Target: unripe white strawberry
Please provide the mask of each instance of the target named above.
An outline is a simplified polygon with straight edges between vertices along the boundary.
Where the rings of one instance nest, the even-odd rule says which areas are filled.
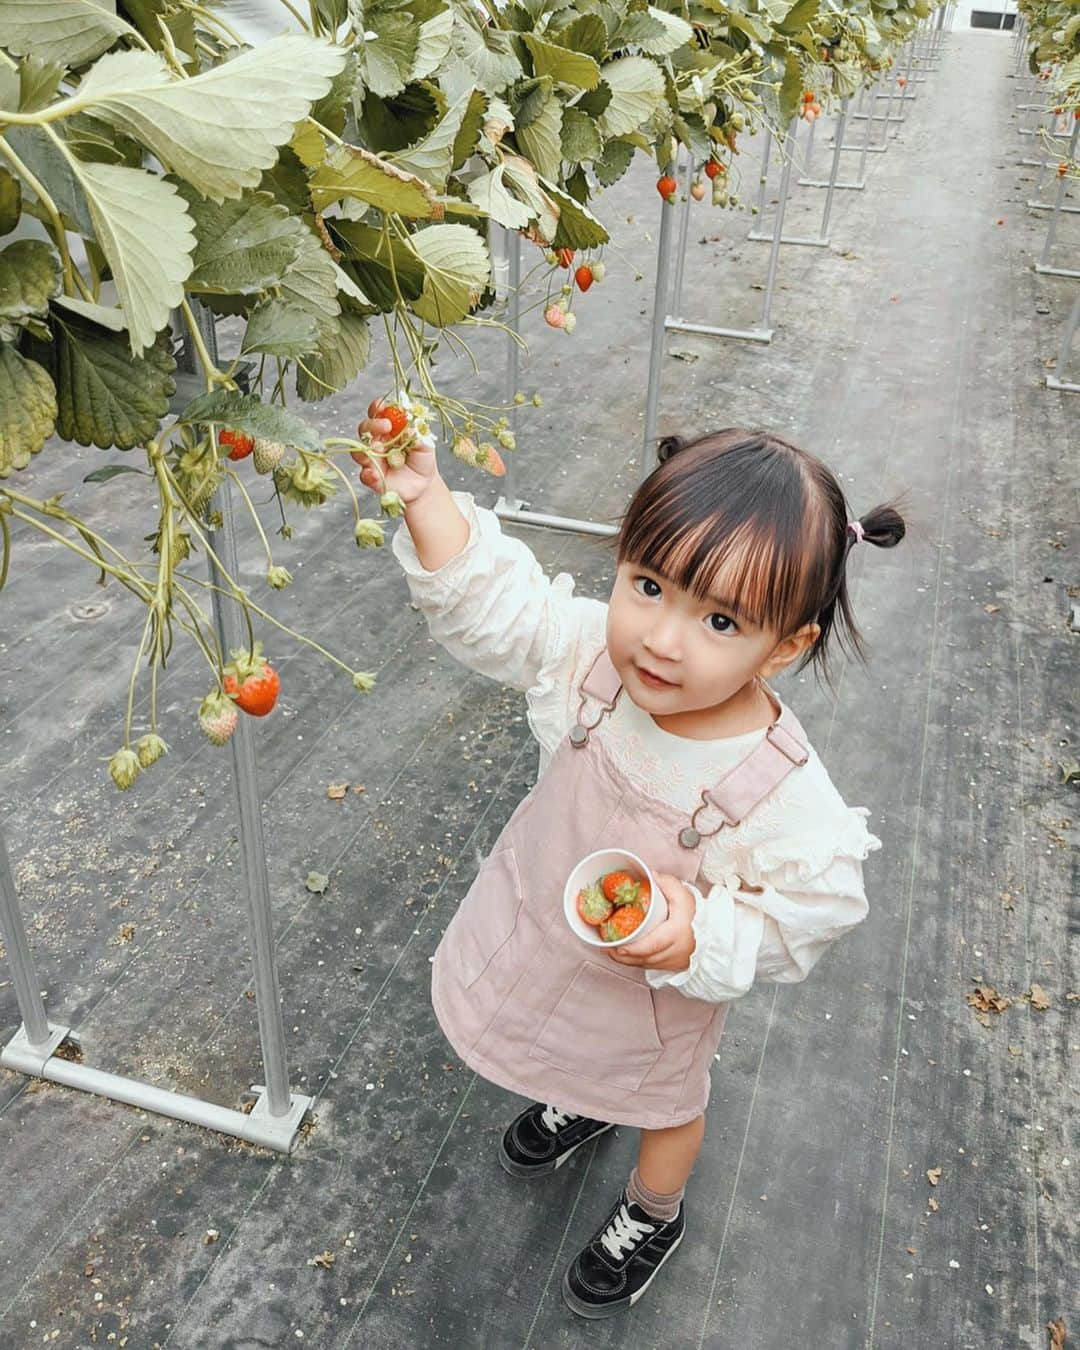
[[[577,321],[576,315],[572,312],[565,313],[562,327],[567,334],[571,334],[576,327]]]
[[[590,263],[590,269],[592,273],[594,282],[598,283],[602,282],[606,273],[606,265],[601,261]]]
[[[280,462],[285,452],[286,447],[280,442],[256,437],[252,462],[257,473],[269,475]]]
[[[225,745],[235,730],[238,719],[238,711],[234,703],[218,690],[214,690],[203,699],[199,709],[198,718],[201,728],[211,742],[216,745]]]

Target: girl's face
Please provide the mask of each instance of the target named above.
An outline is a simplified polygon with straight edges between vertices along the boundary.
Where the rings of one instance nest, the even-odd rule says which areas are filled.
[[[735,711],[745,698],[758,699],[752,680],[776,675],[815,640],[818,625],[810,624],[786,639],[777,632],[757,625],[741,613],[734,597],[720,593],[705,602],[641,563],[620,563],[610,600],[607,624],[607,649],[629,697],[663,727],[666,721],[677,734],[736,734],[723,728],[724,709]]]

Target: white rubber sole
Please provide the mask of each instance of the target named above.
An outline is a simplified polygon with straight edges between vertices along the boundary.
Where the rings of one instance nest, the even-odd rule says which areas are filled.
[[[615,1127],[609,1124],[561,1155],[553,1162],[540,1166],[533,1166],[517,1163],[507,1156],[501,1144],[497,1154],[500,1164],[507,1173],[518,1178],[529,1178],[550,1175],[567,1161],[581,1147],[600,1137],[609,1130]]]
[[[609,1317],[630,1309],[645,1293],[663,1266],[679,1247],[685,1235],[685,1230],[667,1251],[646,1282],[630,1298],[601,1306],[590,1305],[583,1302],[575,1295],[569,1285],[569,1268],[564,1274],[562,1285],[562,1295],[565,1303],[575,1314],[590,1320],[597,1320]]]

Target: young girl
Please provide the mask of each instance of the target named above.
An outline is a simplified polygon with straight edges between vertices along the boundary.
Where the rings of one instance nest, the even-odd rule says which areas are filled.
[[[852,521],[836,476],[817,459],[772,433],[729,429],[691,441],[665,440],[657,467],[634,495],[617,536],[617,576],[608,603],[575,597],[568,573],[549,580],[524,542],[503,535],[496,515],[444,485],[431,448],[413,450],[405,467],[385,473],[360,457],[366,486],[396,490],[407,506],[392,546],[433,635],[464,664],[526,692],[529,724],[540,746],[540,779],[513,814],[445,932],[432,966],[432,1001],[443,1032],[465,1062],[486,1079],[535,1101],[508,1126],[499,1161],[516,1178],[549,1174],[585,1142],[619,1124],[641,1129],[638,1164],[595,1235],[570,1264],[562,1281],[566,1304],[584,1318],[606,1317],[636,1302],[683,1238],[685,1187],[702,1142],[713,1059],[729,1006],[758,979],[803,981],[827,946],[867,914],[860,862],[881,843],[866,830],[866,810],[846,807],[793,714],[767,684],[791,665],[823,667],[834,635],[862,655],[845,579],[848,555],[859,542],[891,548],[904,536],[904,522],[891,506]],[[561,906],[565,880],[582,856],[603,848],[628,848],[648,862],[668,902],[669,917],[646,936],[611,950],[584,945],[567,925]]]

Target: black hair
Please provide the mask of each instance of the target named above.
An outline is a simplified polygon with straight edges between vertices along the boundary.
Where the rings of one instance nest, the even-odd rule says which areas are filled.
[[[803,655],[796,670],[813,663],[828,679],[829,643],[834,633],[841,647],[865,660],[865,647],[856,625],[846,581],[846,562],[852,546],[861,541],[883,548],[895,547],[905,536],[905,523],[896,504],[879,505],[855,520],[838,479],[822,461],[772,431],[729,428],[691,439],[669,436],[659,442],[659,465],[639,487],[626,510],[616,541],[618,563],[638,563],[704,600],[715,593],[720,573],[725,572],[726,588],[752,622],[787,636],[814,621],[821,633]]]

